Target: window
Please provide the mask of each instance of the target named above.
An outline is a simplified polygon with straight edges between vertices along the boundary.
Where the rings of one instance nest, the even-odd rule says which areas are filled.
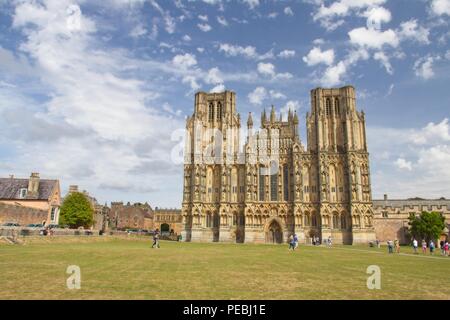
[[[218,121],[221,121],[222,119],[222,106],[221,102],[218,102],[217,107],[217,117]]]
[[[278,201],[278,175],[276,172],[275,174],[271,174],[270,179],[270,185],[271,197],[271,201]]]
[[[346,229],[346,219],[344,215],[341,215],[341,227],[342,229]]]
[[[51,215],[50,219],[51,221],[55,221],[56,212],[56,208],[54,207],[52,207],[51,211]]]
[[[283,175],[284,193],[284,201],[288,201],[289,199],[289,173],[288,166],[286,165],[284,165],[283,170]]]
[[[210,122],[214,121],[214,108],[213,103],[210,103],[209,106],[209,120]]]
[[[336,115],[340,115],[340,107],[338,98],[336,98],[335,101],[335,113]]]
[[[209,212],[206,217],[206,227],[210,228],[212,226],[211,215]]]
[[[382,212],[382,217],[384,218],[388,218],[388,213],[386,212]]]
[[[19,197],[20,199],[24,199],[26,197],[27,193],[27,188],[21,188],[19,191]]]
[[[326,114],[328,117],[331,113],[331,101],[328,97],[326,100]]]
[[[265,197],[265,176],[262,171],[265,169],[262,167],[260,167],[259,174],[259,201],[264,201]]]

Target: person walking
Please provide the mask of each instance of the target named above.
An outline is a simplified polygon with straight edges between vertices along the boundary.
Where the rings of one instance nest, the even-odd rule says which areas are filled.
[[[418,252],[417,253],[418,247],[418,242],[414,237],[413,241],[413,245],[414,253],[417,254]]]
[[[441,254],[442,255],[444,255],[444,247],[445,243],[442,239],[439,244],[440,244]]]
[[[290,249],[295,250],[295,246],[294,237],[295,236],[291,235],[289,237],[289,248],[287,249],[292,250]]]
[[[430,251],[430,255],[433,255],[435,247],[434,241],[432,240],[431,239],[429,245]]]
[[[397,255],[398,254],[400,253],[400,247],[399,242],[396,238],[394,241],[394,244]]]
[[[293,237],[294,243],[294,250],[297,249],[297,248],[299,244],[299,242],[298,237],[295,233]]]
[[[423,238],[422,243],[422,250],[423,254],[426,254],[427,250],[427,244],[425,240]]]
[[[447,256],[448,256],[449,252],[449,244],[447,240],[444,245],[444,255]]]
[[[154,233],[153,237],[153,241],[152,248],[160,248],[159,241],[159,233],[157,229]]]
[[[331,249],[332,245],[332,240],[331,236],[329,236],[327,242],[328,247],[330,247]]]

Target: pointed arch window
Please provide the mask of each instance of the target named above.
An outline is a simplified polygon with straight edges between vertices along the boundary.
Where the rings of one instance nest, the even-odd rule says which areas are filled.
[[[328,97],[326,100],[326,114],[328,117],[331,113],[331,101]]]
[[[222,106],[221,102],[218,102],[217,107],[217,117],[218,121],[221,121],[222,119]]]
[[[214,120],[214,106],[212,102],[209,105],[209,110],[208,117],[210,122],[213,122]]]
[[[260,167],[259,170],[259,201],[264,201],[265,199],[265,180],[264,167]]]

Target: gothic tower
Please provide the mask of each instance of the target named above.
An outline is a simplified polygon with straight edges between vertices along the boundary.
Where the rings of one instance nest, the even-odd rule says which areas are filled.
[[[311,91],[311,114],[307,114],[308,150],[316,160],[315,165],[318,175],[318,196],[320,203],[321,233],[322,238],[330,236],[338,241],[342,235],[342,243],[348,243],[363,242],[367,240],[373,240],[374,234],[372,222],[373,215],[369,171],[369,157],[367,149],[364,113],[356,110],[356,103],[355,90],[351,85],[342,88],[332,89],[326,89],[318,88]]]
[[[236,200],[243,197],[243,189],[241,197],[237,193],[239,169],[234,165],[237,161],[239,142],[240,116],[236,111],[235,92],[226,91],[222,93],[212,93],[198,92],[195,96],[194,115],[187,119],[187,132],[185,152],[185,163],[183,212],[191,214],[185,214],[183,223],[186,227],[185,238],[195,241],[220,241],[219,236],[229,239],[228,207],[231,200]]]

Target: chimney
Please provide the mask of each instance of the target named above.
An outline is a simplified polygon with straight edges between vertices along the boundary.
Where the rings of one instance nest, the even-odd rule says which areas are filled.
[[[384,194],[384,201],[388,200],[388,195],[386,194]]]
[[[31,173],[31,175],[29,179],[28,187],[28,191],[27,193],[32,196],[38,196],[39,184],[40,179],[39,174],[40,173]]]

